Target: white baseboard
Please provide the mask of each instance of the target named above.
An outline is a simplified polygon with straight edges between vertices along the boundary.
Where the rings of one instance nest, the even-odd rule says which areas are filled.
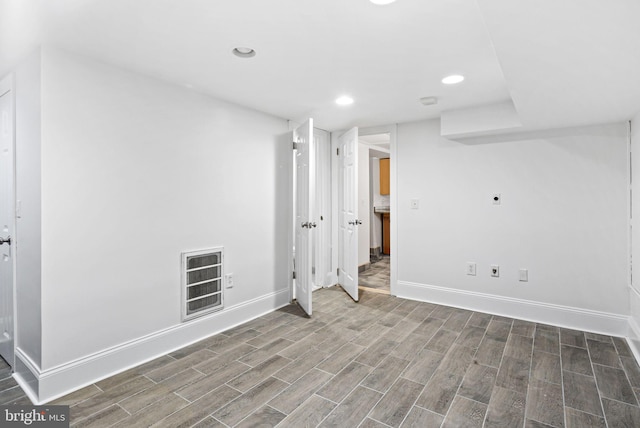
[[[20,349],[16,349],[16,379],[32,401],[36,404],[43,404],[65,395],[71,392],[179,349],[273,311],[290,303],[290,293],[288,289],[283,289],[202,317],[149,335],[50,369],[42,371]]]
[[[629,328],[627,337],[627,341],[637,361],[640,362],[640,327],[637,320],[634,315],[640,316],[640,293],[633,287],[629,287],[630,297],[630,311],[631,315],[629,318]]]
[[[396,296],[399,297],[439,304],[488,313],[513,318],[578,330],[621,337],[627,337],[629,330],[629,317],[627,316],[565,306],[518,299],[481,293],[402,281],[397,281]]]

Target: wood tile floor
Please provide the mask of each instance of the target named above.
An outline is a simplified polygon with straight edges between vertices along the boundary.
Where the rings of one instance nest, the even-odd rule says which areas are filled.
[[[359,273],[358,284],[361,287],[365,287],[386,292],[388,295],[390,288],[390,256],[382,256],[379,260],[372,262],[367,270]]]
[[[58,399],[55,404],[71,404],[72,426],[162,427],[362,427],[526,427],[640,427],[640,370],[623,339],[570,330],[366,292],[356,304],[339,287],[314,292],[314,316],[309,320],[292,305]]]

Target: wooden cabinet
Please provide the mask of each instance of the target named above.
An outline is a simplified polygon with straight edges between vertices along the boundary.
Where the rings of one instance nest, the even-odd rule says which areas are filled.
[[[390,254],[390,213],[384,213],[383,216],[382,228],[383,234],[383,254],[388,255]]]
[[[380,159],[379,163],[380,177],[380,195],[390,195],[390,165],[389,158],[384,159]]]

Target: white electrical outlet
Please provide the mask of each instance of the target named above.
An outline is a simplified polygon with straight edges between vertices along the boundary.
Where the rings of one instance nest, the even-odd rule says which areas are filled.
[[[519,281],[524,282],[528,282],[528,270],[526,269],[519,269]]]
[[[476,276],[476,263],[474,262],[467,262],[467,272],[466,270],[467,275],[474,276]]]
[[[491,277],[499,277],[499,266],[497,265],[491,265]]]
[[[224,274],[226,287],[227,289],[235,287],[234,286],[234,282],[233,273]]]

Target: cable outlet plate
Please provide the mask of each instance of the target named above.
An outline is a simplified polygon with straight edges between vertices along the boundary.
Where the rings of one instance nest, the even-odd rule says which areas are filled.
[[[499,277],[500,275],[499,270],[499,266],[497,265],[491,265],[491,277]]]

